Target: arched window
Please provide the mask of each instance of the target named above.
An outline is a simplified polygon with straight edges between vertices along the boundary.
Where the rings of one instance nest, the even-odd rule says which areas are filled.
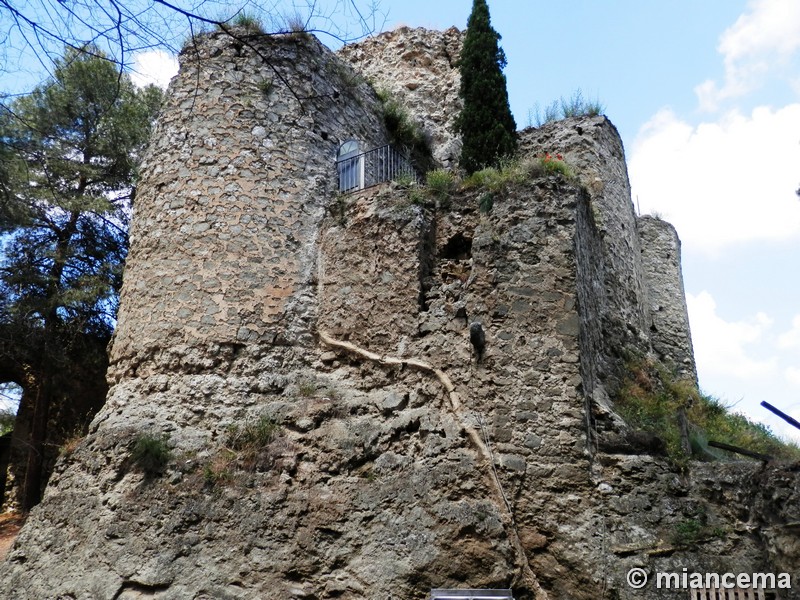
[[[345,192],[357,189],[362,189],[364,186],[364,160],[358,142],[351,140],[343,142],[339,148],[337,155],[337,167],[339,179],[339,191]]]

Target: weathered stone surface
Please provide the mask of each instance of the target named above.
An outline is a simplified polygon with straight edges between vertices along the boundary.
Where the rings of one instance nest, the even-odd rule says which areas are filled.
[[[131,227],[131,244],[109,376],[115,380],[132,371],[143,375],[160,368],[155,354],[168,349],[172,353],[211,340],[234,344],[296,340],[308,335],[311,326],[308,288],[314,273],[316,236],[328,199],[336,189],[334,161],[339,144],[355,136],[373,147],[387,142],[375,95],[369,85],[355,83],[353,73],[313,37],[292,35],[258,38],[253,41],[271,63],[267,64],[253,51],[217,32],[195,51],[191,46],[181,55],[181,76],[173,80],[167,105],[157,127],[141,175],[148,183],[137,197],[136,217]],[[202,364],[217,359],[197,356]]]
[[[681,268],[681,245],[675,228],[663,220],[644,215],[637,220],[642,252],[642,258],[647,284],[648,303],[652,320],[650,339],[654,349],[665,364],[673,365],[678,373],[695,381],[697,377]]]
[[[336,138],[358,135],[376,141],[383,135],[375,99],[368,87],[347,88],[346,65],[304,36],[264,40],[262,48],[314,100],[306,113],[277,82],[268,100],[250,74],[263,66],[245,49],[213,35],[201,46],[204,62],[186,57],[146,166],[134,218],[134,237],[113,358],[109,399],[76,452],[62,458],[44,496],[0,569],[0,596],[20,600],[52,598],[92,599],[425,598],[432,587],[513,587],[516,599],[686,598],[686,591],[629,588],[624,581],[628,569],[796,573],[800,559],[796,535],[800,488],[797,465],[694,465],[684,473],[656,455],[603,452],[596,444],[599,427],[616,432],[609,391],[626,345],[649,348],[645,278],[619,138],[605,119],[578,119],[529,134],[528,152],[561,151],[577,172],[578,183],[553,176],[516,183],[496,193],[490,214],[478,211],[480,189],[453,195],[447,211],[415,205],[406,192],[388,187],[334,197]],[[142,432],[165,436],[173,454],[163,474],[147,477],[131,461],[131,448]],[[272,425],[274,434],[249,456],[231,442],[231,433],[261,419]],[[484,357],[478,362],[469,340],[469,323],[479,321],[487,336]],[[321,331],[359,347],[361,354],[318,343]],[[225,158],[244,161],[222,175],[203,170]],[[193,94],[197,70],[204,93]],[[335,92],[354,95],[340,106]]]
[[[354,44],[346,45],[338,51],[339,56],[346,60],[378,89],[385,89],[402,104],[429,139],[434,160],[444,167],[456,167],[461,151],[460,136],[455,133],[455,120],[461,108],[461,101],[459,97],[460,75],[456,64],[460,54],[464,34],[454,27],[444,31],[416,28],[400,27]]]
[[[521,152],[541,155],[546,153],[563,155],[565,161],[575,172],[587,193],[591,225],[599,235],[599,247],[603,256],[594,258],[603,262],[602,276],[606,307],[601,315],[606,329],[607,345],[646,345],[645,333],[649,325],[649,315],[646,308],[644,275],[635,214],[630,198],[630,189],[622,142],[614,126],[604,116],[577,118],[546,125],[537,129],[526,129],[520,133]]]

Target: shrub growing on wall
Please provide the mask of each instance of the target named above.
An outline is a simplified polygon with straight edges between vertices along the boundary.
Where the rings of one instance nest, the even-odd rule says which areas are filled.
[[[457,120],[457,127],[462,136],[461,166],[470,174],[489,166],[496,166],[500,159],[513,153],[516,148],[516,124],[509,107],[505,76],[502,71],[506,64],[506,57],[499,45],[500,36],[491,26],[488,6],[485,0],[474,0],[459,63],[461,79],[460,95],[464,104],[462,111]]]

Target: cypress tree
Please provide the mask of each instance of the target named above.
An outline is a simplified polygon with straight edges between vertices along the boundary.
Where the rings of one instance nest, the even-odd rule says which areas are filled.
[[[459,64],[461,79],[460,95],[463,100],[463,109],[457,120],[457,127],[462,136],[461,166],[470,174],[486,167],[496,165],[502,157],[512,154],[516,148],[516,124],[509,107],[505,76],[502,71],[506,64],[506,57],[499,45],[500,35],[491,27],[489,11],[486,0],[474,0],[471,14],[469,18]]]

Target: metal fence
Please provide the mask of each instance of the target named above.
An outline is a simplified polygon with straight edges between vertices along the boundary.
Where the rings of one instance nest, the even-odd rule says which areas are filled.
[[[407,155],[397,150],[392,145],[387,145],[372,149],[360,154],[342,159],[337,161],[338,189],[342,192],[352,192],[374,186],[384,182],[395,180],[402,177],[411,178],[417,182],[419,178]]]
[[[430,600],[514,600],[511,589],[431,589]]]
[[[691,600],[765,600],[765,595],[764,590],[760,589],[740,588],[739,587],[728,589],[720,588],[692,589],[690,593]]]

